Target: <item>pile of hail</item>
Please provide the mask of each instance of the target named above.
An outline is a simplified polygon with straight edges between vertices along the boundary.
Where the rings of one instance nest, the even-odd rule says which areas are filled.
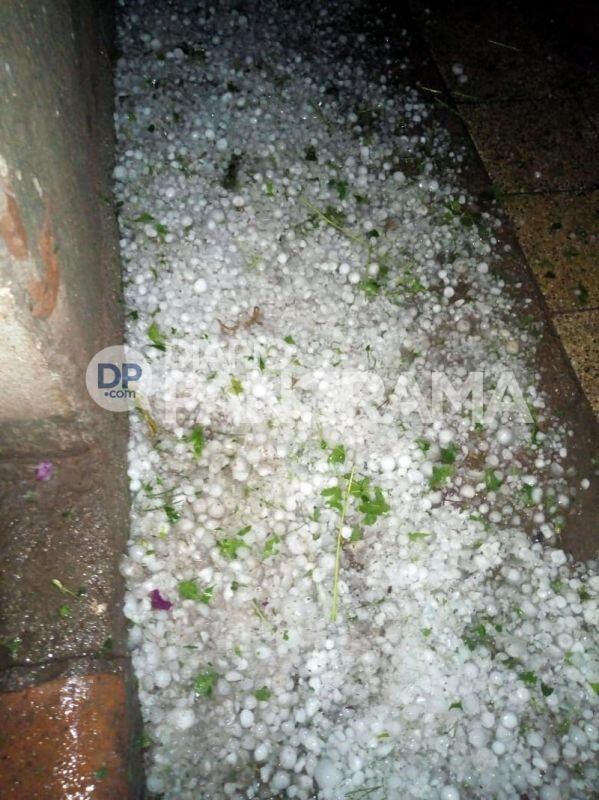
[[[501,275],[500,223],[492,213],[477,211],[463,180],[463,155],[434,116],[434,103],[415,87],[409,35],[398,27],[388,42],[374,20],[364,27],[353,4],[276,2],[229,4],[132,0],[121,10],[116,113],[119,153],[115,174],[125,275],[128,341],[152,366],[152,386],[132,415],[129,472],[133,503],[130,542],[121,567],[127,583],[125,607],[143,717],[147,792],[172,800],[267,798],[382,800],[489,798],[589,799],[597,782],[599,664],[596,649],[599,583],[594,563],[576,564],[559,546],[560,530],[574,493],[589,488],[587,479],[568,473],[568,429],[550,417],[534,364],[536,331]],[[430,411],[431,386],[463,386],[474,373],[484,373],[484,415],[453,401]]]

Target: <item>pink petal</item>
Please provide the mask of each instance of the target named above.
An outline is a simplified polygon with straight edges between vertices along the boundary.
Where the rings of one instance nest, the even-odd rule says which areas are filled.
[[[39,463],[36,467],[35,475],[37,480],[42,481],[48,481],[52,476],[54,472],[54,466],[52,461],[48,460],[44,460]]]
[[[159,589],[155,589],[150,592],[151,604],[152,609],[157,610],[170,610],[174,604],[168,600],[161,595]]]

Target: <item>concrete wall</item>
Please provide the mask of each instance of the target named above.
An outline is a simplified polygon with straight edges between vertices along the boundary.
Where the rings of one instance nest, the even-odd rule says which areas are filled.
[[[85,368],[93,352],[121,340],[117,232],[110,195],[113,145],[111,69],[112,16],[110,4],[88,0],[4,0],[0,6],[0,434],[4,455],[36,449],[73,449],[90,440],[98,411],[88,396],[84,382]]]

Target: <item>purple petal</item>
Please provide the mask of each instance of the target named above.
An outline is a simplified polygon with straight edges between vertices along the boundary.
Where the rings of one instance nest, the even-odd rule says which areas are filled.
[[[35,475],[37,480],[42,481],[48,481],[52,476],[54,471],[54,467],[53,462],[49,460],[45,460],[40,462],[36,467]]]
[[[152,609],[157,610],[170,610],[174,604],[168,600],[161,595],[159,589],[155,589],[150,592],[151,604]]]

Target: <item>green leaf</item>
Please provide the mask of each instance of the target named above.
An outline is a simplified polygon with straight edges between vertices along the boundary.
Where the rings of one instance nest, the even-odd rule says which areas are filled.
[[[493,469],[487,469],[485,472],[485,485],[488,491],[497,491],[503,484],[503,480],[498,477]]]
[[[444,464],[452,464],[455,462],[457,454],[459,451],[457,447],[453,442],[446,448],[441,448],[441,462]]]
[[[340,200],[346,199],[348,192],[348,185],[346,181],[339,180],[335,184]]]
[[[254,693],[255,698],[259,701],[265,702],[265,701],[269,700],[272,695],[271,691],[267,687],[258,688]]]
[[[429,442],[426,439],[422,438],[417,438],[415,441],[422,452],[425,454],[428,452],[431,446]]]
[[[454,474],[454,466],[450,464],[446,464],[442,465],[437,465],[433,466],[432,474],[429,480],[429,487],[434,490],[441,488]]]
[[[228,560],[233,560],[237,558],[237,552],[242,548],[250,549],[241,538],[225,538],[217,541],[217,546],[221,555]]]
[[[363,540],[363,531],[357,527],[353,527],[350,537],[347,541],[350,543],[354,543]]]
[[[341,443],[333,448],[330,455],[329,454],[328,462],[332,464],[342,464],[345,462],[346,454],[345,448]]]
[[[585,602],[591,599],[591,595],[586,587],[582,587],[579,591],[578,593],[579,597],[582,602]]]
[[[194,682],[194,691],[198,696],[209,697],[212,695],[214,686],[219,676],[215,671],[209,670],[197,676]]]
[[[266,366],[264,358],[261,356],[260,355],[258,362],[260,371],[264,371]]]
[[[244,536],[251,531],[252,527],[252,525],[247,525],[239,530],[236,535],[239,536]]]
[[[154,222],[155,218],[147,212],[143,212],[143,213],[133,220],[133,221],[137,223],[148,224]]]
[[[169,522],[174,524],[179,520],[181,516],[179,512],[175,508],[169,504],[165,504],[163,508]]]
[[[407,534],[411,542],[421,541],[432,535],[430,533],[422,532],[411,532]]]
[[[6,640],[2,642],[3,646],[8,650],[12,658],[15,659],[17,658],[22,644],[21,638],[17,636],[10,639]]]
[[[519,673],[518,677],[528,686],[535,686],[537,682],[537,677],[535,673],[531,671],[527,671]]]
[[[244,391],[242,383],[236,378],[232,377],[230,385],[230,392],[235,395],[240,395]]]
[[[314,145],[310,145],[305,148],[304,154],[305,160],[313,162],[317,162],[317,153]]]
[[[594,692],[595,694],[599,695],[599,683],[597,682],[589,682],[589,684]]]
[[[390,507],[386,501],[382,491],[379,487],[374,487],[374,496],[367,499],[363,499],[357,509],[364,515],[363,524],[367,525],[371,525],[375,523],[378,517],[390,511]]]
[[[343,496],[341,488],[337,486],[324,489],[320,492],[322,497],[326,498],[326,505],[340,512],[343,510]]]
[[[204,449],[205,439],[203,426],[197,425],[192,429],[190,433],[185,436],[184,440],[192,445],[195,458],[200,458]]]
[[[462,702],[461,701],[457,701],[455,702],[454,702],[449,706],[449,710],[455,709],[459,710],[463,710]]]
[[[291,345],[295,345],[295,341],[291,335],[288,335],[284,337],[284,341],[287,343]]]
[[[426,638],[430,637],[432,630],[431,628],[423,628],[422,631],[423,636]]]
[[[161,332],[155,321],[149,327],[147,332],[152,344],[150,345],[163,352],[166,350],[166,339],[165,335]]]
[[[264,544],[262,554],[265,559],[278,553],[278,546],[281,540],[277,535],[272,535],[267,538]]]
[[[580,282],[578,282],[575,294],[580,305],[584,305],[588,304],[590,295],[588,288]]]
[[[61,605],[58,611],[60,617],[63,618],[67,618],[71,616],[72,611],[71,607],[67,604],[62,604],[64,605]]]
[[[208,604],[212,601],[213,595],[214,587],[212,586],[202,590],[199,589],[195,580],[191,579],[189,580],[181,581],[178,585],[178,589],[180,596],[184,599],[191,600]]]
[[[547,697],[553,694],[554,690],[553,688],[541,681],[541,689],[543,696]]]

